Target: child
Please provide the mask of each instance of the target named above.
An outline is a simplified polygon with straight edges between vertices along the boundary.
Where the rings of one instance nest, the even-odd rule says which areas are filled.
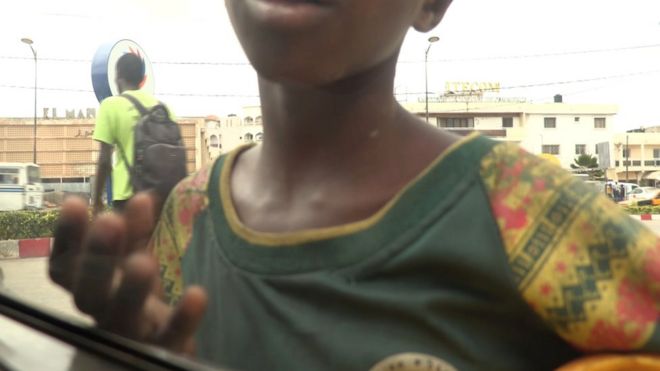
[[[191,351],[194,334],[198,357],[235,370],[546,370],[580,357],[583,351],[658,351],[660,342],[656,324],[660,277],[660,245],[654,235],[571,175],[515,146],[473,135],[463,139],[433,128],[401,108],[392,95],[397,54],[409,26],[426,33],[439,23],[451,0],[226,0],[227,9],[238,36],[259,77],[264,123],[264,144],[240,148],[178,185],[166,202],[150,246],[158,267],[141,247],[153,228],[153,204],[147,195],[135,196],[123,216],[103,215],[88,229],[84,207],[73,201],[64,207],[51,265],[51,277],[73,292],[79,308],[95,317],[100,327],[140,340],[153,342],[178,351]]]

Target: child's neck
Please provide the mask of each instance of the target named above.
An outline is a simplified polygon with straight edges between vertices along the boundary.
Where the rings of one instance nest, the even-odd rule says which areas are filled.
[[[264,79],[260,79],[264,128],[264,143],[262,153],[269,167],[289,168],[293,166],[306,166],[317,167],[327,165],[322,162],[330,161],[336,166],[343,156],[338,154],[353,154],[351,161],[355,161],[354,153],[371,144],[376,136],[382,141],[395,123],[400,109],[392,94],[396,61],[394,57],[369,71],[329,86],[319,87],[305,87],[274,83]]]
[[[433,128],[402,109],[392,95],[396,59],[392,59],[369,72],[324,89],[285,86],[262,80],[261,87],[264,130],[264,144],[239,156],[232,173],[231,182],[232,196],[241,221],[248,226],[260,231],[279,232],[331,226],[363,219],[373,214],[436,158],[456,138]]]

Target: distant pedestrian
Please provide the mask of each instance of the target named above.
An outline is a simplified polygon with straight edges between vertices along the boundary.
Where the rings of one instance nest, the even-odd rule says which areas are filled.
[[[621,184],[621,186],[620,195],[622,200],[626,200],[626,189],[625,185]]]
[[[103,208],[102,198],[106,180],[111,173],[112,176],[112,207],[117,211],[122,211],[125,205],[134,193],[129,169],[134,165],[134,127],[141,117],[141,113],[130,98],[148,109],[157,105],[159,101],[150,94],[139,88],[144,78],[144,62],[139,56],[132,54],[124,54],[117,63],[116,71],[117,77],[116,81],[120,94],[128,97],[115,96],[105,99],[101,104],[95,127],[93,138],[100,143],[100,152],[96,174],[97,181],[93,198],[94,214],[99,213]],[[112,164],[112,152],[117,149],[116,162]]]

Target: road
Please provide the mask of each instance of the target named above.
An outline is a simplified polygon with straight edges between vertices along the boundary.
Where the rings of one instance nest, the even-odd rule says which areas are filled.
[[[65,290],[54,284],[50,280],[47,275],[47,258],[37,258],[33,259],[24,259],[0,260],[0,269],[2,269],[4,277],[3,284],[4,288],[13,294],[35,306],[45,308],[59,314],[90,322],[89,318],[85,316],[76,309],[69,294]]]
[[[72,316],[78,319],[82,319],[86,321],[91,321],[85,316],[75,309],[71,299],[67,292],[52,283],[47,276],[47,259],[43,258],[31,259],[0,260],[0,267],[4,273],[4,286],[12,292],[16,294],[23,299],[38,306],[43,306],[51,310],[66,316]],[[660,221],[648,221],[643,223],[651,229],[660,236]]]

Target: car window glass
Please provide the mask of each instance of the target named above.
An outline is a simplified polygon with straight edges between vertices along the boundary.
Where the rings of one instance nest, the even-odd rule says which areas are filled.
[[[80,198],[90,214],[120,208],[133,194],[135,168],[125,165],[147,156],[135,147],[135,130],[139,110],[127,100],[109,99],[103,112],[99,99],[118,94],[116,65],[99,67],[98,58],[105,51],[106,62],[130,53],[143,62],[138,89],[150,94],[136,98],[149,107],[163,103],[181,132],[176,146],[185,156],[179,165],[190,174],[204,173],[218,159],[240,148],[265,145],[275,129],[268,127],[268,117],[289,110],[303,110],[295,100],[263,113],[260,91],[278,76],[258,77],[234,32],[224,0],[172,1],[118,0],[102,3],[96,0],[5,1],[0,6],[3,36],[0,40],[0,180],[0,286],[33,304],[92,324],[93,320],[79,310],[70,293],[52,282],[48,272],[54,232],[62,205],[70,197]],[[427,129],[442,130],[457,138],[482,136],[514,145],[563,169],[569,176],[592,183],[591,189],[633,214],[643,212],[630,206],[649,196],[660,197],[660,121],[656,110],[660,76],[660,0],[638,0],[627,2],[592,0],[455,0],[439,26],[426,34],[410,29],[400,49],[390,98]],[[199,215],[213,215],[206,177],[193,191],[170,194],[188,196],[182,204],[166,203],[174,233],[162,238],[171,250],[155,268],[164,289],[183,293],[184,280],[195,276],[191,267],[182,265],[168,270],[164,265],[185,260],[183,253],[200,232],[211,240],[210,224],[197,224]],[[342,215],[350,215],[354,202],[308,190],[286,193],[291,205],[277,221],[290,216],[298,222],[307,220],[296,213],[297,202],[310,199],[342,209]],[[373,105],[363,121],[373,123],[373,130],[352,133],[350,149],[382,139],[378,124],[392,111]],[[378,42],[361,49],[351,42],[339,43],[333,38],[305,42],[333,50],[328,57],[362,56],[381,46]],[[306,136],[276,138],[301,146],[320,131],[327,139],[339,134],[334,125],[316,128],[324,115],[310,117]],[[399,152],[406,134],[402,129],[395,144],[388,147],[391,172],[406,172],[405,160],[415,155]],[[367,166],[346,179],[322,176],[323,184],[360,186],[376,170]],[[102,144],[111,141],[104,187],[96,191]],[[244,0],[248,3],[275,4],[294,3],[304,9],[335,1]],[[270,183],[264,180],[261,190],[246,197],[259,207],[269,202]],[[112,119],[121,108],[131,112],[130,130],[120,130]],[[340,163],[341,151],[320,154],[311,145],[303,159],[332,158]],[[335,73],[353,72],[347,78],[362,75],[363,64],[331,70]],[[351,87],[322,83],[318,88],[335,94]],[[273,37],[266,29],[253,29],[254,39]],[[366,98],[364,94],[345,93],[351,104]],[[313,333],[317,329],[296,323],[297,330]],[[384,210],[377,217],[392,209],[366,205],[363,210]],[[126,161],[122,143],[133,146]],[[170,165],[162,151],[155,162]],[[348,22],[336,27],[336,34],[348,27]],[[277,58],[279,54],[271,51],[262,57]],[[421,138],[420,149],[432,148]],[[391,205],[403,197],[390,195]],[[237,196],[229,192],[221,203]],[[366,16],[360,24],[376,21]],[[109,94],[99,94],[99,83]],[[359,199],[380,196],[379,191]],[[539,295],[551,295],[543,286]],[[230,215],[239,219],[242,209]],[[288,69],[304,68],[303,62]],[[292,87],[306,82],[290,81]],[[364,4],[378,1],[354,0]]]

